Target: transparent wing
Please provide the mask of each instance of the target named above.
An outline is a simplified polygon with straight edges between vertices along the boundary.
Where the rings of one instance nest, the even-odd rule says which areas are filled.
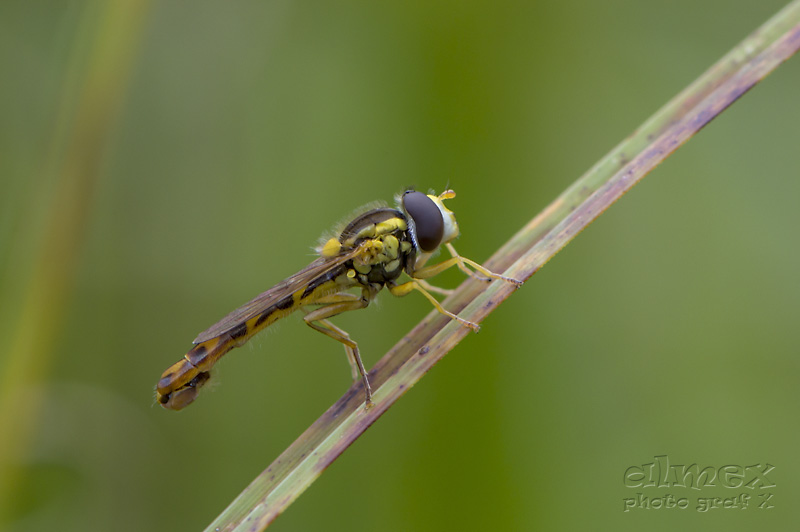
[[[326,274],[335,268],[359,255],[363,249],[363,245],[332,257],[321,257],[315,260],[302,270],[280,282],[230,313],[219,321],[201,333],[194,339],[193,343],[198,344],[217,337],[225,333],[265,311],[274,304],[311,283],[315,279]]]

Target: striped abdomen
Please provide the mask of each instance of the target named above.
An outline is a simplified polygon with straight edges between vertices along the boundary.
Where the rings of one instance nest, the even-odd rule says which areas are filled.
[[[342,265],[308,282],[305,287],[280,299],[253,317],[235,324],[218,336],[197,343],[181,360],[170,367],[163,373],[157,385],[156,393],[158,402],[167,409],[179,410],[191,403],[196,397],[200,389],[210,378],[209,371],[220,358],[233,348],[241,346],[256,334],[278,320],[306,305],[313,304],[323,296],[349,288],[357,283],[346,276],[347,268]]]

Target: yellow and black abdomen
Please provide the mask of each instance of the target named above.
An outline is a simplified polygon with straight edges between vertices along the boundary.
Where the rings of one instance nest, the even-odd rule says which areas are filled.
[[[218,329],[212,327],[211,332],[201,333],[195,341],[196,345],[178,362],[166,370],[157,384],[156,394],[158,402],[167,409],[180,410],[192,402],[196,397],[200,388],[210,379],[209,370],[230,350],[243,344],[258,333],[280,319],[307,305],[314,304],[320,297],[356,286],[355,282],[346,276],[347,268],[342,264],[313,279],[304,287],[286,295],[252,316],[241,321],[230,320],[230,327]]]

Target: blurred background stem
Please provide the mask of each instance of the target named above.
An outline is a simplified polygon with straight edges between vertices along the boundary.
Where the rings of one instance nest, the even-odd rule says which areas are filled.
[[[96,191],[104,173],[104,161],[115,127],[115,121],[127,88],[149,2],[135,1],[85,4],[70,50],[70,57],[60,93],[60,99],[49,145],[43,148],[36,173],[27,177],[35,184],[29,197],[13,199],[26,203],[19,211],[23,218],[16,223],[16,232],[11,233],[2,285],[15,289],[2,297],[0,313],[9,347],[2,362],[0,390],[0,523],[13,511],[15,489],[42,402],[43,382],[53,361],[52,355],[68,311],[70,298]]]

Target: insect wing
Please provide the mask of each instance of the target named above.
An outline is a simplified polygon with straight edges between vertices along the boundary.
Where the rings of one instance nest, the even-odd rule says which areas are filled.
[[[306,268],[282,281],[230,313],[219,321],[201,333],[194,339],[193,343],[198,344],[220,336],[265,311],[272,305],[306,286],[318,277],[326,274],[333,269],[362,253],[362,247],[360,246],[333,257],[321,257],[309,264]]]

